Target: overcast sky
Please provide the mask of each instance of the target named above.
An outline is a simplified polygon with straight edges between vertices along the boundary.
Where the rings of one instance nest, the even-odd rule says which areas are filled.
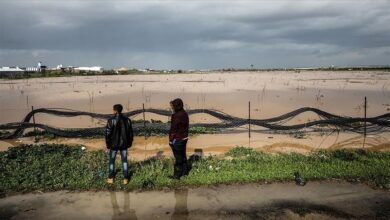
[[[342,1],[338,0],[244,1],[185,1],[108,1],[102,0],[76,1],[0,0],[0,66],[35,66],[38,61],[43,61],[45,65],[85,66],[98,65],[108,68],[124,66],[142,68],[187,69],[206,69],[236,67],[248,68],[252,64],[258,68],[281,67],[291,67],[369,65],[390,65],[390,0],[360,0]]]

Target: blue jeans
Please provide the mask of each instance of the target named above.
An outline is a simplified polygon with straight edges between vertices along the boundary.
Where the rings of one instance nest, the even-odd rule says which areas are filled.
[[[120,151],[121,158],[123,169],[123,175],[125,179],[128,179],[128,170],[127,153],[127,149],[123,150],[111,150],[110,148],[109,155],[109,178],[114,178],[115,174],[115,161],[117,152]]]

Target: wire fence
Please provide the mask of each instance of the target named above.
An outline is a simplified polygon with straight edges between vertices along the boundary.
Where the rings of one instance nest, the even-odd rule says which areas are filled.
[[[206,114],[218,119],[220,122],[210,123],[190,123],[190,133],[216,133],[239,132],[248,132],[249,137],[251,137],[251,132],[293,132],[301,130],[310,131],[317,131],[332,130],[353,132],[365,135],[389,131],[390,125],[390,113],[368,118],[366,117],[352,117],[336,115],[316,108],[308,107],[303,107],[279,116],[265,119],[261,119],[251,118],[250,101],[248,107],[248,117],[244,118],[233,116],[217,110],[207,109],[193,109],[187,110],[190,117],[196,114]],[[31,110],[24,118],[21,122],[8,123],[0,125],[0,139],[11,139],[20,137],[26,134],[27,129],[34,129],[33,133],[34,135],[46,133],[61,137],[88,137],[103,136],[104,132],[104,127],[85,128],[61,128],[39,123],[35,123],[35,114],[47,114],[62,117],[67,117],[88,116],[94,119],[105,120],[113,116],[110,114],[104,114],[82,111],[77,111],[69,109],[49,108],[40,108]],[[133,128],[135,135],[141,135],[166,134],[169,130],[170,122],[162,122],[158,120],[145,121],[145,113],[153,113],[162,116],[171,116],[171,111],[161,109],[144,108],[122,113],[128,117],[134,117],[143,113],[143,119],[133,121]],[[309,121],[305,123],[285,124],[302,114],[308,112],[314,113],[318,116],[318,120]]]

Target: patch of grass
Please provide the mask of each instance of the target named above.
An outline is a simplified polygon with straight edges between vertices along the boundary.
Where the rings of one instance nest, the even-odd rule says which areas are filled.
[[[138,136],[144,136],[144,135],[148,137],[151,136],[166,136],[167,132],[164,130],[159,129],[155,129],[152,127],[148,127],[147,125],[151,123],[163,125],[164,127],[164,123],[160,121],[153,121],[151,122],[147,121],[146,124],[146,128],[136,134]],[[217,129],[210,128],[204,127],[190,127],[189,129],[189,133],[190,135],[205,134],[212,134],[217,133]]]
[[[350,124],[350,126],[355,127],[363,127],[364,126],[364,122],[354,122]]]
[[[166,124],[158,120],[153,120],[149,121],[146,121],[146,128],[141,127],[141,130],[135,131],[134,136],[144,136],[148,137],[155,136],[162,137],[167,135]],[[40,140],[53,140],[60,136],[54,134],[40,129],[35,130],[37,131],[29,131],[22,135],[25,137],[32,137],[36,136]],[[189,132],[190,135],[205,134],[214,134],[219,131],[216,129],[204,127],[190,127]],[[85,134],[81,138],[87,139],[100,138],[104,138],[103,134],[92,135],[87,133],[81,133],[79,134]],[[143,120],[133,120],[133,124],[139,123],[139,124],[143,125]],[[0,131],[0,136],[3,136],[11,134],[9,132],[7,133]],[[148,125],[153,124],[157,125],[156,128]]]
[[[312,210],[306,207],[296,207],[292,209],[293,212],[297,214],[299,214],[300,217],[303,217],[308,214],[312,213]]]
[[[234,148],[222,157],[210,156],[193,163],[191,173],[180,181],[169,180],[168,176],[173,173],[173,159],[151,159],[139,162],[129,160],[129,173],[131,177],[129,184],[125,186],[121,185],[121,181],[117,181],[111,186],[106,185],[105,181],[108,174],[108,156],[102,151],[84,151],[81,146],[73,146],[50,144],[40,145],[21,145],[0,153],[0,195],[5,195],[11,193],[20,192],[66,190],[119,190],[152,189],[167,187],[172,188],[186,186],[206,185],[226,183],[242,183],[266,181],[293,181],[293,172],[298,170],[307,181],[334,178],[348,180],[367,181],[383,188],[388,188],[390,181],[390,153],[362,150],[317,151],[307,156],[299,154],[271,154],[258,151],[251,148],[239,147]],[[121,169],[120,159],[118,157],[116,166],[117,174],[116,179],[121,180],[123,176]]]
[[[253,155],[257,153],[253,148],[241,147],[236,147],[230,150],[230,151],[225,154],[228,156],[237,157],[248,156]]]
[[[0,130],[0,136],[7,136],[11,134],[9,131],[4,131]]]
[[[204,127],[190,127],[189,129],[189,133],[193,135],[198,134],[212,134],[217,132],[217,129]]]
[[[26,137],[34,137],[34,136],[38,138],[38,139],[45,140],[52,140],[56,139],[56,135],[45,131],[43,130],[38,130],[36,131],[30,131],[24,134],[23,136]]]

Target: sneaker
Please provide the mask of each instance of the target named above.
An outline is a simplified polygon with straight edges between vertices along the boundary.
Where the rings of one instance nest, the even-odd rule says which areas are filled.
[[[106,182],[108,183],[106,184],[113,184],[114,183],[114,179],[112,178],[108,178]]]
[[[123,179],[123,184],[126,185],[128,184],[129,180],[127,179]]]

